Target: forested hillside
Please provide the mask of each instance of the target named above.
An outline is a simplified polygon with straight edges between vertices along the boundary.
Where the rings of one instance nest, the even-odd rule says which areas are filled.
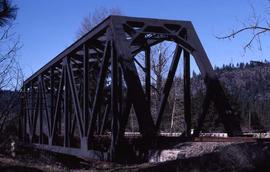
[[[219,78],[228,97],[235,112],[240,115],[241,119],[241,126],[244,131],[259,131],[268,130],[270,127],[270,68],[270,62],[266,61],[262,62],[252,61],[246,64],[242,63],[238,64],[235,66],[231,64],[225,65],[220,68],[216,67],[215,70]],[[199,99],[201,102],[201,95],[204,89],[202,87],[202,81],[199,75],[193,77],[193,88],[192,86],[194,100]],[[220,129],[219,121],[215,114],[213,109],[208,116],[206,123],[205,129],[210,130],[214,128]],[[193,106],[197,107],[199,105],[195,102],[193,102]],[[193,109],[194,115],[197,115],[196,109]],[[211,121],[211,123],[207,123],[207,122]]]

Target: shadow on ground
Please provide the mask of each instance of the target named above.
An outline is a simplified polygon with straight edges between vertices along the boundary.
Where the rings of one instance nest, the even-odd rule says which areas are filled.
[[[179,155],[179,159],[160,163],[146,163],[134,165],[117,164],[106,162],[83,159],[71,156],[32,149],[21,149],[15,159],[3,157],[0,157],[1,163],[0,168],[0,172],[27,172],[56,171],[79,171],[84,170],[93,171],[100,171],[98,172],[107,171],[116,172],[120,171],[137,172],[168,172],[166,171],[175,172],[226,172],[230,171],[235,172],[244,172],[267,171],[270,167],[270,142],[257,143],[247,142],[245,143],[239,143],[217,148],[212,151],[211,152],[188,158]],[[46,167],[50,165],[50,169]],[[10,163],[4,163],[5,161]]]
[[[8,167],[0,167],[0,171],[3,172],[42,172],[44,171],[34,168],[30,167],[16,166],[10,166]]]

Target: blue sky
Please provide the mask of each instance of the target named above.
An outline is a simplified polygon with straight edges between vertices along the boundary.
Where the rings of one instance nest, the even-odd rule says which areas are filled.
[[[241,26],[241,22],[247,22],[252,14],[252,5],[255,9],[257,14],[263,16],[270,4],[267,0],[173,0],[116,0],[53,0],[13,0],[14,3],[18,5],[19,9],[16,21],[15,30],[20,37],[23,46],[19,53],[19,60],[27,77],[37,70],[75,41],[77,31],[84,16],[86,16],[97,8],[102,7],[110,8],[117,7],[127,16],[146,17],[182,20],[188,20],[192,21],[195,27],[213,66],[221,66],[224,64],[242,62],[247,62],[251,60],[262,60],[266,59],[270,60],[270,47],[269,34],[262,39],[263,51],[258,51],[256,46],[251,50],[244,52],[242,48],[248,38],[249,34],[241,34],[238,38],[231,40],[217,40],[214,35],[222,35],[228,33],[233,29]]]

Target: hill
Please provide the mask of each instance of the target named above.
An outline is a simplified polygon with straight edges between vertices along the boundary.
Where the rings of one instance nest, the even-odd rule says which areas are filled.
[[[270,62],[266,61],[262,62],[254,61],[249,62],[251,63],[240,63],[235,66],[232,64],[227,65],[223,65],[221,68],[215,67],[215,70],[229,99],[233,109],[241,118],[241,126],[244,131],[254,131],[269,130],[270,126],[270,84]],[[202,95],[205,89],[200,75],[194,75],[192,81],[192,91],[194,100],[198,99],[202,102]],[[219,123],[218,119],[215,114],[215,110],[211,110],[209,115],[210,117],[206,118],[211,122],[216,121],[214,122]],[[211,124],[205,124],[210,128],[207,128],[211,130]],[[194,107],[198,106],[195,101],[193,104]],[[194,112],[195,116],[199,112]],[[211,121],[211,117],[216,119],[212,120]]]

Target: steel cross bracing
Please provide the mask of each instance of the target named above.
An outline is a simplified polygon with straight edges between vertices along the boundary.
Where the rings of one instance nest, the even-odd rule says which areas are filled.
[[[195,135],[199,133],[210,102],[213,101],[216,106],[226,130],[230,136],[241,134],[239,123],[234,115],[211,65],[191,22],[117,16],[110,16],[53,59],[24,82],[23,88],[21,117],[23,138],[27,143],[32,143],[41,148],[66,153],[80,155],[100,159],[108,159],[116,161],[125,158],[131,157],[132,149],[128,148],[124,135],[125,129],[132,105],[135,111],[144,144],[144,150],[150,149],[156,143],[165,107],[181,55],[183,52],[184,64],[184,110],[186,126],[186,136],[190,137],[191,123],[190,82],[190,54],[194,57],[206,85],[206,94]],[[151,91],[150,53],[151,47],[163,41],[171,41],[177,43],[163,90],[156,122],[154,122],[150,109]],[[145,52],[145,87],[140,81],[136,67],[137,62],[133,56],[141,52]]]

